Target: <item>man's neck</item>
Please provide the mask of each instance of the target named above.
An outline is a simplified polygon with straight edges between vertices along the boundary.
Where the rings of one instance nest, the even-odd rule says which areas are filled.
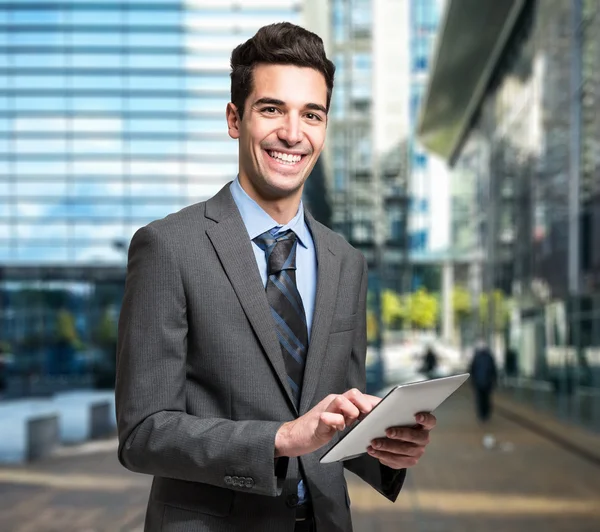
[[[238,179],[241,187],[269,216],[279,224],[286,225],[297,215],[301,199],[302,189],[293,195],[289,197],[274,199],[265,198],[259,194],[257,190],[251,185],[249,181],[240,176]]]

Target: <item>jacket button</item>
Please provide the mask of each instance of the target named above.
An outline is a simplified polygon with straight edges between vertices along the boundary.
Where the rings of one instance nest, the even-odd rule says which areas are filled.
[[[252,488],[254,484],[254,483],[253,479],[251,477],[247,477],[245,480],[245,487],[248,488]]]
[[[287,506],[291,508],[295,508],[298,504],[299,500],[299,498],[297,494],[291,494],[286,498],[286,502]]]
[[[230,476],[225,476],[224,479],[225,484],[227,485],[231,485],[232,483],[232,477]]]

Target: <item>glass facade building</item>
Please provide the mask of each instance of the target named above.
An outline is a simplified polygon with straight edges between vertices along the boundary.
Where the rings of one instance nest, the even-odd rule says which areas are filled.
[[[410,117],[410,131],[411,139],[409,151],[410,163],[410,192],[411,190],[409,244],[411,252],[423,253],[429,250],[431,243],[430,235],[432,223],[444,223],[439,217],[434,218],[432,210],[432,197],[442,177],[438,175],[433,178],[428,154],[415,137],[415,131],[419,112],[426,87],[433,48],[442,11],[439,0],[411,0],[410,5]]]
[[[600,212],[598,208],[600,131],[597,114],[600,81],[600,6],[593,0],[574,1],[546,0],[524,3],[479,104],[453,157],[452,234],[455,255],[469,258],[474,303],[481,292],[498,291],[511,302],[504,311],[491,304],[488,315],[508,312],[507,321],[499,318],[496,332],[505,332],[504,342],[498,344],[497,354],[504,366],[502,343],[513,348],[517,365],[506,367],[507,384],[516,396],[568,418],[600,429],[600,284],[599,280]]]
[[[237,143],[228,137],[224,112],[230,91],[229,60],[231,50],[265,24],[285,20],[301,24],[302,3],[291,0],[225,0],[23,1],[0,4],[0,342],[10,368],[18,375],[85,373],[112,349],[124,277],[127,246],[132,234],[142,225],[211,196],[237,173]]]

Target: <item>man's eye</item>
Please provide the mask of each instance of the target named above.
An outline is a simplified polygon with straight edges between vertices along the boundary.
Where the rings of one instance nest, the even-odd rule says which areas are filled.
[[[269,114],[273,114],[278,111],[276,107],[266,107],[262,109],[262,112],[265,112]]]
[[[314,113],[307,113],[307,115],[306,115],[309,120],[316,120],[320,121],[322,120],[320,116]]]

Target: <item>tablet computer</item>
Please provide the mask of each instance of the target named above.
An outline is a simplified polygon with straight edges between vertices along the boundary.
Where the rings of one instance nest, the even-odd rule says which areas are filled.
[[[321,457],[320,462],[325,463],[352,459],[364,454],[373,439],[384,437],[386,429],[399,426],[412,426],[416,425],[415,415],[420,412],[432,412],[438,406],[467,380],[469,373],[457,375],[395,386],[361,421],[355,423],[345,435],[330,449]]]

